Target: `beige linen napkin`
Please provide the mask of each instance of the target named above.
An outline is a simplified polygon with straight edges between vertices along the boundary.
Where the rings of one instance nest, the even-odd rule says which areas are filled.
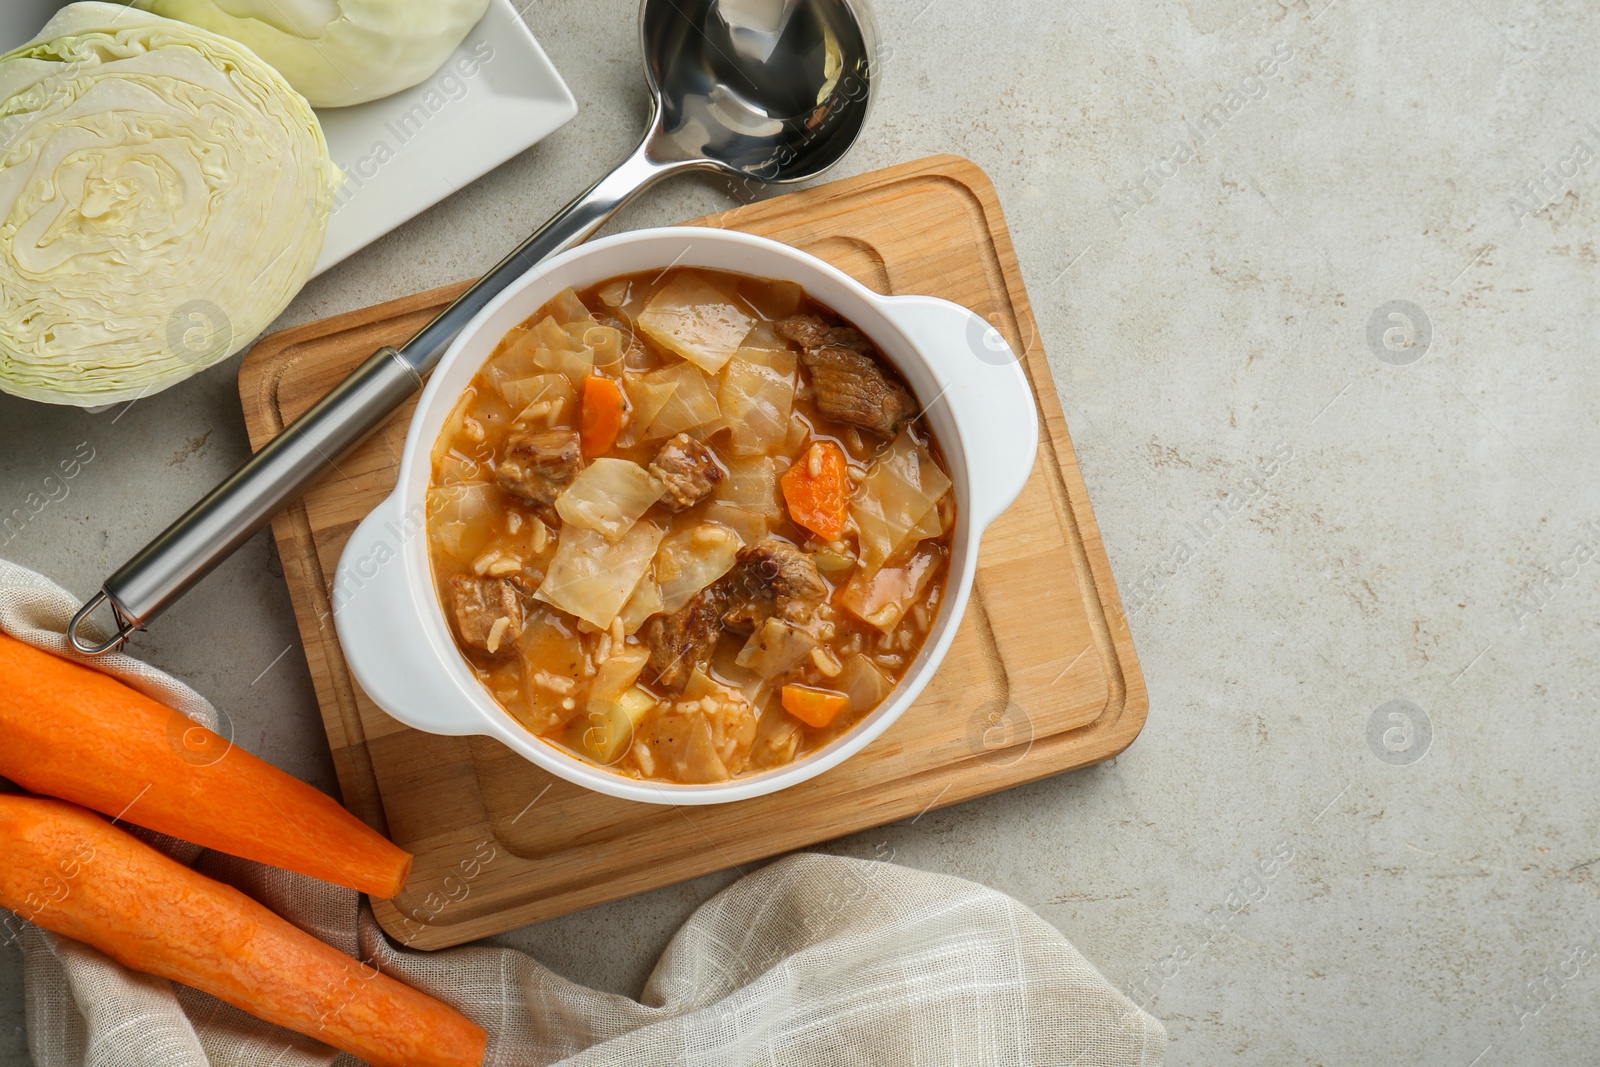
[[[1160,1024],[1110,985],[1056,930],[1022,904],[976,883],[881,863],[810,854],[791,855],[745,877],[701,906],[669,943],[638,1000],[577,986],[514,949],[469,946],[431,953],[404,950],[388,940],[357,893],[136,830],[172,855],[245,891],[303,929],[454,1006],[488,1029],[490,1065],[764,1065],[1055,1065],[1079,1067],[1153,1067],[1162,1063],[1166,1036]],[[37,1067],[294,1067],[354,1062],[319,1043],[262,1022],[195,990],[126,970],[85,945],[39,930],[2,911],[24,952],[29,1042]],[[77,605],[65,591],[31,571],[0,560],[0,630],[54,652],[67,651],[61,633]],[[87,662],[209,726],[217,722],[213,706],[188,687],[124,654]],[[621,941],[607,951],[632,951]]]

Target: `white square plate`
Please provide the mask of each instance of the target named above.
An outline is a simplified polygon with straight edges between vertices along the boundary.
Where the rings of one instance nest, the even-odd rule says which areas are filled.
[[[366,104],[318,111],[332,157],[347,177],[338,195],[315,273],[320,273],[557,130],[576,114],[577,102],[509,0],[492,0],[484,16],[437,73],[411,89]]]
[[[322,272],[555,131],[576,115],[575,99],[512,5],[512,0],[492,0],[485,14],[446,63],[419,86],[367,104],[318,111],[332,158],[346,174],[346,183],[339,193],[315,272]],[[29,40],[65,0],[0,0],[0,52]]]

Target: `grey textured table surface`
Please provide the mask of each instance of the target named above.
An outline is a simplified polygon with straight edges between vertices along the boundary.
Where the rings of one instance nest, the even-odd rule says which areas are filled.
[[[1367,0],[1024,3],[1013,6],[917,0],[880,4],[877,17],[892,51],[869,134],[842,174],[949,150],[977,160],[998,185],[1109,555],[1129,607],[1152,702],[1145,734],[1115,762],[840,841],[832,850],[950,872],[1000,887],[1035,907],[1170,1028],[1172,1064],[1571,1064],[1594,1061],[1600,1038],[1597,794],[1600,697],[1600,374],[1595,365],[1600,102],[1591,51],[1600,20],[1582,0],[1451,0],[1398,6]],[[247,454],[231,361],[163,394],[96,416],[0,398],[0,501],[7,511],[82,441],[95,453],[69,490],[0,547],[82,595]],[[307,287],[278,325],[294,325],[477,273],[631,146],[643,109],[630,3],[535,0],[525,15],[581,102],[570,126]],[[241,744],[328,790],[335,782],[272,546],[260,536],[137,641],[135,652],[188,680],[230,712]],[[576,980],[634,994],[675,926],[731,874],[594,909],[505,937]],[[612,228],[676,221],[729,205],[717,183],[680,180],[627,212]],[[0,1063],[26,1063],[19,956],[0,953]]]

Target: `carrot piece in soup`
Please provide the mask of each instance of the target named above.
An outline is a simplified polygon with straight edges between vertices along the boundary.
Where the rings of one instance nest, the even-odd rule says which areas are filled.
[[[584,380],[580,420],[580,441],[583,455],[591,458],[610,452],[621,432],[624,409],[624,400],[620,386],[614,379],[599,375],[592,375]]]
[[[849,704],[849,698],[842,693],[791,683],[783,686],[781,693],[782,707],[792,715],[809,726],[820,728],[829,726]]]
[[[836,541],[842,536],[849,510],[850,488],[847,461],[843,450],[834,442],[818,440],[799,456],[781,478],[781,486],[791,517],[796,523],[828,541]]]

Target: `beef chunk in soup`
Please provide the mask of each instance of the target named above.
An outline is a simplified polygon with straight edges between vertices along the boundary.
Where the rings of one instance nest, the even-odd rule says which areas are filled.
[[[813,315],[797,315],[778,321],[775,327],[780,335],[794,341],[805,349],[819,349],[829,347],[842,347],[865,353],[870,352],[871,346],[855,329],[847,327],[830,327],[821,319]]]
[[[871,346],[854,329],[828,326],[815,316],[795,316],[778,322],[777,329],[784,336],[799,343],[804,351],[800,359],[811,373],[817,409],[827,417],[862,428],[885,438],[892,438],[916,414],[915,402],[904,387],[884,374]]]
[[[544,509],[550,508],[559,494],[574,480],[582,465],[579,433],[569,429],[549,429],[518,433],[508,439],[504,456],[496,466],[495,480],[506,491],[528,503]]]
[[[719,583],[726,591],[728,606],[722,619],[726,625],[739,632],[749,632],[758,624],[775,615],[796,622],[807,621],[826,597],[828,591],[810,554],[785,541],[768,537],[745,547],[739,552],[735,566]]]
[[[650,665],[660,686],[676,691],[682,688],[696,669],[704,668],[711,658],[724,626],[745,633],[774,615],[798,622],[808,621],[828,592],[810,555],[790,543],[774,538],[765,538],[740,550],[734,568],[716,583],[702,590],[676,613],[652,619],[646,632],[651,652]]]
[[[675,613],[650,619],[647,633],[650,654],[649,665],[659,685],[671,690],[681,690],[696,670],[704,667],[710,660],[722,630],[722,616],[727,604],[727,593],[720,583],[702,590]]]
[[[457,629],[463,643],[475,649],[492,654],[504,654],[513,650],[524,626],[523,606],[515,585],[510,580],[457,575],[451,579],[453,606]]]
[[[660,503],[670,511],[682,511],[698,503],[712,493],[725,477],[710,448],[700,441],[680,432],[664,444],[649,465],[649,470],[665,487]]]
[[[915,414],[915,403],[905,389],[885,376],[875,359],[851,349],[836,346],[819,349],[807,349],[800,358],[811,374],[817,408],[825,415],[838,421],[858,426],[884,438],[893,438]]]

